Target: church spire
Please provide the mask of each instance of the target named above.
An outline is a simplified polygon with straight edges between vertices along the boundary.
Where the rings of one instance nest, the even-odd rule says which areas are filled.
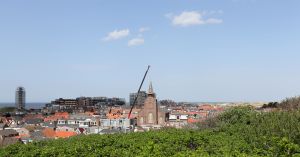
[[[152,86],[152,82],[150,82],[149,89],[148,90],[148,94],[154,94],[153,87]]]

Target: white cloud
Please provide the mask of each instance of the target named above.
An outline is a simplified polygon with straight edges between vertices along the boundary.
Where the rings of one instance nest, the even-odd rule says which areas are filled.
[[[128,46],[131,46],[129,47],[133,46],[137,46],[143,44],[144,44],[144,39],[142,38],[134,38],[128,41]]]
[[[195,25],[213,24],[219,24],[223,22],[223,20],[222,19],[212,18],[204,19],[203,14],[200,13],[196,11],[185,11],[181,13],[181,14],[173,16],[173,15],[169,13],[170,14],[164,15],[166,16],[172,20],[172,24],[176,26],[183,26],[183,27]]]
[[[150,30],[150,28],[148,27],[141,27],[139,30],[140,33],[142,33]]]
[[[185,26],[194,25],[204,24],[204,21],[202,19],[202,15],[199,13],[195,11],[190,11],[192,12],[183,12],[179,15],[173,17],[172,23],[175,25]]]
[[[108,33],[108,35],[102,39],[105,41],[115,40],[123,38],[129,35],[130,34],[130,30],[128,29],[124,29],[120,30],[115,30],[112,32]]]

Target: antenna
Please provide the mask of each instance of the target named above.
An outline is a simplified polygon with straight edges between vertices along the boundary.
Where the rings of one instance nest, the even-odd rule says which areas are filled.
[[[137,94],[132,105],[132,106],[128,115],[128,119],[130,119],[131,113],[135,105],[140,92],[141,88],[143,84],[147,74],[150,68],[150,65],[148,65],[148,67],[145,73],[141,83],[138,90]]]

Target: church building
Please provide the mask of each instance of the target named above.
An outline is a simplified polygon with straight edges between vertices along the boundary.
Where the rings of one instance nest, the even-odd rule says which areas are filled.
[[[144,103],[144,105],[139,113],[137,121],[138,126],[146,126],[161,125],[161,126],[165,124],[165,112],[161,111],[161,110],[158,105],[156,97],[156,95],[153,90],[152,84],[151,82],[148,90],[147,97]]]

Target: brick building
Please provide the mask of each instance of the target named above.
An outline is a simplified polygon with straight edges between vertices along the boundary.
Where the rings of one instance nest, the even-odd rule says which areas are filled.
[[[161,111],[159,107],[157,102],[156,95],[153,90],[152,83],[150,83],[149,89],[147,95],[147,97],[144,103],[144,105],[139,113],[138,117],[137,118],[137,124],[140,126],[147,126],[160,125],[164,125],[165,123],[165,112]]]

